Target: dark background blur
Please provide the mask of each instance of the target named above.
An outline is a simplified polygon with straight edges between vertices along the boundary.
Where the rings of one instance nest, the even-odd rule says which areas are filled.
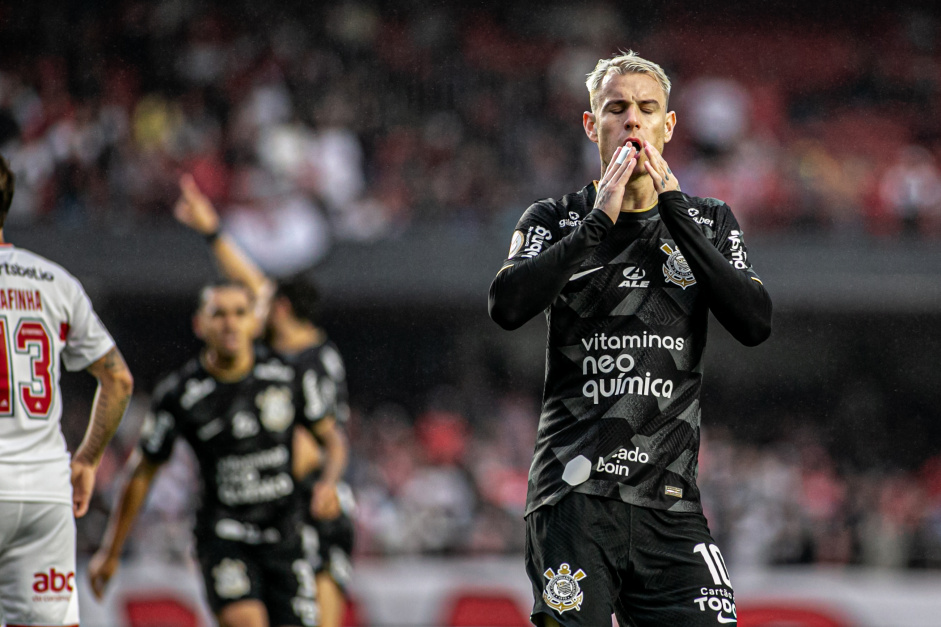
[[[324,288],[323,323],[346,357],[353,410],[351,481],[359,497],[359,552],[370,555],[511,553],[522,549],[522,507],[542,385],[546,325],[540,318],[509,334],[486,317],[486,288],[505,255],[516,220],[534,199],[576,191],[598,175],[598,154],[579,125],[587,100],[584,78],[598,59],[627,48],[661,64],[673,80],[678,132],[664,153],[687,193],[727,200],[744,228],[749,255],[776,303],[773,338],[757,349],[739,347],[714,320],[707,361],[701,478],[711,525],[733,562],[863,564],[896,568],[941,566],[941,387],[937,382],[941,335],[941,24],[934,3],[783,2],[779,3],[679,2],[475,3],[397,2],[276,3],[164,1],[0,3],[0,149],[18,174],[17,193],[5,233],[7,239],[61,262],[82,280],[137,377],[138,399],[104,467],[97,513],[85,525],[85,551],[95,548],[118,474],[155,381],[199,349],[188,325],[197,289],[215,273],[206,245],[171,219],[179,174],[190,171],[223,213],[226,228],[273,276],[308,270]],[[73,441],[83,430],[93,381],[70,374],[65,427]],[[154,518],[184,518],[192,482],[169,478],[165,493],[183,496],[153,504]]]

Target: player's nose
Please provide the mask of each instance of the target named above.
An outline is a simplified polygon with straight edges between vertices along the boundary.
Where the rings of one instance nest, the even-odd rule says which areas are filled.
[[[630,106],[625,110],[624,123],[625,128],[630,129],[639,128],[640,124],[640,118],[638,110],[635,106]]]

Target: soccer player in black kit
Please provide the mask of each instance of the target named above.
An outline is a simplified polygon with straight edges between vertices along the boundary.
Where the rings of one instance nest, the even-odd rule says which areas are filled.
[[[622,627],[723,625],[737,623],[733,591],[726,565],[703,516],[696,480],[701,419],[699,400],[709,310],[737,340],[752,347],[770,336],[771,301],[748,258],[741,230],[728,206],[720,200],[686,196],[661,153],[675,131],[676,115],[667,108],[671,82],[659,66],[630,52],[599,62],[587,81],[591,110],[583,114],[584,131],[600,150],[602,179],[559,199],[538,200],[525,211],[512,236],[510,251],[492,283],[489,296],[490,317],[503,327],[513,330],[545,310],[549,327],[544,395],[528,489],[526,516],[526,567],[536,596],[532,616],[534,624],[595,627],[609,625],[613,612]]]
[[[295,435],[295,454],[294,476],[299,482],[304,530],[305,549],[315,568],[318,600],[321,611],[321,627],[339,627],[343,620],[347,590],[352,577],[352,558],[354,534],[352,489],[342,478],[349,453],[346,440],[330,449],[315,441],[307,430],[297,429]],[[334,421],[338,435],[345,434],[350,415],[345,366],[338,349],[319,324],[319,297],[315,286],[301,276],[278,281],[267,318],[269,344],[273,350],[296,368],[301,377],[308,405],[320,421]]]
[[[267,350],[272,350],[295,368],[301,378],[308,406],[320,425],[332,424],[331,439],[316,441],[307,428],[295,428],[293,474],[298,483],[299,503],[304,524],[303,533],[305,551],[314,567],[321,627],[339,627],[342,623],[348,586],[352,576],[352,556],[354,537],[352,489],[342,479],[349,453],[345,432],[350,414],[344,362],[337,348],[319,324],[319,293],[311,281],[301,275],[279,280],[276,286],[232,239],[220,231],[220,218],[211,202],[201,191],[190,174],[180,179],[181,195],[173,214],[184,225],[202,234],[209,243],[218,266],[226,277],[245,283],[255,295],[259,306],[256,313],[267,329]]]
[[[176,439],[184,438],[194,450],[201,474],[201,501],[195,527],[196,547],[210,607],[223,627],[316,626],[319,620],[314,587],[314,573],[302,549],[295,485],[292,476],[292,441],[295,424],[303,424],[321,438],[330,438],[331,424],[319,422],[294,367],[277,358],[257,355],[252,344],[258,328],[250,289],[240,283],[226,282],[204,288],[194,323],[195,333],[206,343],[203,352],[158,384],[139,446],[128,463],[129,476],[116,503],[101,548],[88,566],[94,593],[100,598],[118,566],[121,549],[160,465],[169,459]]]

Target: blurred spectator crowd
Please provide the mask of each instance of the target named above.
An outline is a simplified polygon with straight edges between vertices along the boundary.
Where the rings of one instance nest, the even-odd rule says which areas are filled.
[[[598,156],[579,125],[588,100],[583,80],[598,58],[629,47],[662,64],[674,80],[678,131],[666,154],[687,192],[727,200],[748,231],[893,235],[906,231],[936,237],[941,229],[941,30],[934,14],[898,6],[853,11],[853,20],[816,22],[804,12],[745,14],[701,8],[697,14],[683,3],[549,2],[535,12],[513,3],[482,2],[471,5],[355,0],[328,3],[108,0],[94,3],[37,2],[0,7],[0,35],[7,46],[0,64],[0,149],[20,175],[12,220],[20,222],[95,223],[122,230],[167,221],[180,172],[189,171],[224,211],[231,229],[270,271],[287,272],[317,262],[335,240],[391,237],[422,222],[465,228],[510,227],[532,200],[576,190],[599,174]]]
[[[763,446],[736,441],[724,428],[706,426],[703,431],[699,479],[708,524],[732,567],[797,564],[941,569],[941,454],[929,459],[913,470],[861,469],[837,461],[819,444],[821,435],[804,426],[792,436]],[[382,405],[367,414],[354,410],[351,435],[352,451],[349,479],[356,496],[356,550],[358,558],[403,555],[470,556],[521,553],[523,549],[525,493],[538,412],[537,399],[508,393],[498,398],[496,413],[485,420],[470,420],[454,410],[431,409],[413,417],[399,405]],[[139,557],[189,559],[195,477],[195,460],[186,445],[176,447],[173,460],[160,471],[147,507],[133,533],[130,551]],[[119,483],[121,465],[135,443],[144,400],[139,408],[132,409],[101,467],[96,507],[79,524],[87,553],[94,550]]]
[[[171,224],[179,174],[188,170],[222,211],[227,227],[268,271],[282,274],[317,263],[335,241],[387,239],[426,223],[471,234],[495,227],[507,233],[531,201],[579,189],[599,174],[598,155],[579,124],[588,101],[584,79],[599,58],[628,47],[663,65],[673,80],[678,131],[664,154],[688,193],[727,200],[748,233],[941,237],[941,22],[927,9],[860,7],[838,23],[770,12],[760,2],[746,12],[692,10],[683,2],[546,2],[537,11],[507,2],[437,3],[418,0],[256,3],[243,0],[104,0],[92,3],[0,3],[0,150],[19,175],[10,226],[44,223],[65,229],[87,224],[122,232]],[[892,472],[844,467],[816,444],[812,433],[762,447],[706,427],[700,477],[709,522],[731,564],[828,563],[941,568],[941,455],[928,460],[917,470]],[[380,405],[353,416],[351,480],[358,499],[358,550],[362,555],[519,553],[523,546],[522,515],[537,414],[536,399],[504,395],[487,421],[448,408],[412,414],[398,405]],[[162,472],[131,550],[187,555],[194,465],[180,446],[177,459]],[[124,459],[135,443],[138,425],[130,419],[103,463],[97,508],[80,523],[87,551],[96,546]]]

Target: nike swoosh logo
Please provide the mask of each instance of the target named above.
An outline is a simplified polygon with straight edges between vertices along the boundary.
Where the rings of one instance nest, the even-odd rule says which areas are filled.
[[[728,618],[721,615],[717,615],[717,621],[722,624],[734,623],[738,623],[736,618]]]
[[[577,273],[572,275],[569,280],[570,281],[576,280],[603,268],[603,265],[595,268]]]

